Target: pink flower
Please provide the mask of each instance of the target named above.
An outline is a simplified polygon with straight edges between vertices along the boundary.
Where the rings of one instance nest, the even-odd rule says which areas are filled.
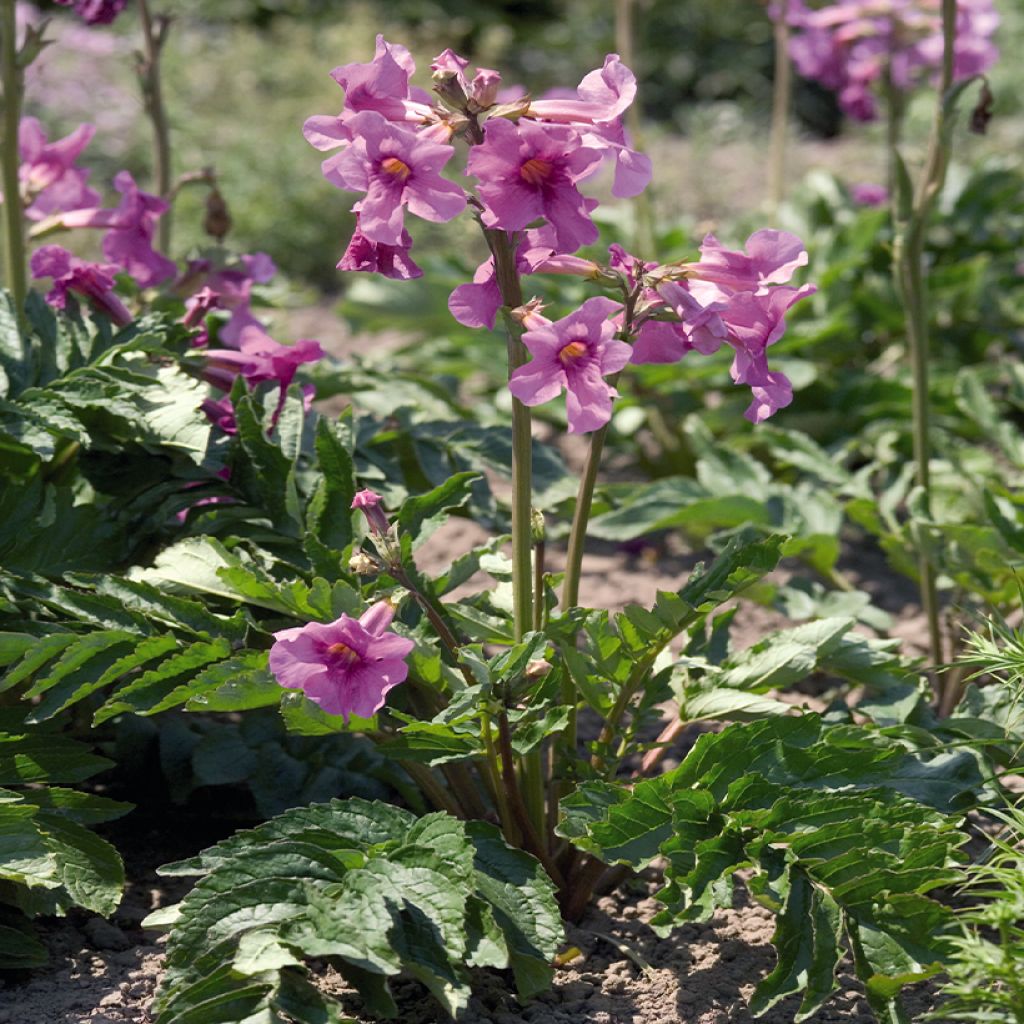
[[[76,257],[60,246],[51,245],[41,247],[32,256],[30,263],[33,278],[53,277],[53,286],[46,296],[47,302],[59,309],[65,309],[69,290],[84,297],[98,310],[119,326],[124,326],[131,322],[133,317],[113,291],[118,268],[114,266],[87,262]]]
[[[691,270],[695,282],[708,282],[715,286],[714,292],[763,291],[768,285],[784,283],[790,280],[796,269],[807,264],[808,256],[801,239],[791,233],[770,229],[762,229],[750,235],[745,243],[744,252],[726,249],[713,234],[706,235],[700,249],[701,257],[699,263],[683,264],[684,268]],[[696,295],[706,294],[713,289],[702,289],[695,283],[692,289]]]
[[[333,184],[350,191],[365,192],[367,196],[356,205],[362,234],[372,242],[399,247],[403,245],[404,209],[428,221],[443,222],[457,216],[466,206],[466,195],[460,187],[440,176],[440,171],[454,153],[453,147],[433,141],[387,120],[377,111],[367,110],[354,116],[348,123],[353,141],[340,153],[326,160],[323,165],[325,175]]]
[[[850,191],[851,198],[856,204],[869,207],[879,207],[885,205],[889,199],[889,193],[886,187],[878,184],[868,183],[862,183],[851,186]]]
[[[238,349],[209,349],[204,352],[206,363],[203,374],[204,379],[225,391],[230,391],[236,376],[242,375],[248,383],[253,384],[269,381],[278,381],[283,395],[293,380],[299,366],[322,358],[324,352],[317,341],[301,340],[290,346],[283,345],[275,341],[258,326],[248,326],[241,332]]]
[[[48,144],[46,134],[38,120],[32,117],[23,117],[19,129],[19,150],[21,162],[19,176],[23,195],[27,203],[24,213],[30,220],[38,220],[64,211],[97,206],[101,200],[100,195],[86,185],[90,172],[73,165],[94,135],[96,129],[90,124],[83,124],[63,139]]]
[[[585,76],[578,87],[575,99],[559,96],[531,101],[525,116],[544,121],[568,124],[579,130],[585,146],[594,150],[604,157],[612,156],[617,164],[612,191],[615,196],[623,198],[639,195],[650,181],[653,172],[650,158],[628,147],[621,116],[636,98],[636,79],[631,70],[622,64],[618,54],[608,54],[602,67]]]
[[[153,250],[152,242],[158,219],[168,208],[168,204],[158,197],[140,190],[129,172],[122,171],[114,178],[114,187],[123,196],[117,209],[82,209],[60,215],[60,223],[67,228],[86,227],[107,228],[108,232],[103,241],[104,255],[133,277],[143,287],[151,287],[174,275],[177,269],[176,263]]]
[[[676,362],[690,351],[696,350],[703,354],[713,354],[727,338],[728,330],[720,314],[728,308],[726,303],[720,301],[704,306],[679,282],[667,281],[658,286],[654,302],[664,305],[678,317],[678,322],[654,320],[645,320],[638,329],[631,360],[635,364]]]
[[[409,51],[401,45],[387,43],[381,35],[377,35],[375,58],[370,63],[353,63],[335,68],[330,75],[345,91],[344,108],[338,116],[316,115],[305,121],[303,132],[308,142],[320,151],[328,151],[352,141],[353,133],[349,123],[353,116],[364,111],[375,111],[390,121],[420,124],[432,117],[429,97],[420,91],[414,96],[409,84],[415,65]]]
[[[263,324],[251,313],[252,287],[269,281],[276,275],[276,266],[267,254],[259,252],[240,256],[238,264],[213,270],[208,260],[191,261],[186,274],[175,286],[178,293],[194,288],[202,282],[202,286],[186,303],[187,317],[200,316],[195,307],[201,302],[206,311],[215,308],[225,309],[232,314],[219,331],[219,341],[236,347],[243,331],[250,326],[263,330]]]
[[[472,148],[467,163],[467,172],[478,177],[480,196],[485,205],[483,224],[508,231],[520,230],[539,217],[545,217],[555,231],[557,251],[571,253],[597,240],[598,230],[590,219],[587,204],[575,185],[595,171],[601,155],[584,147],[580,135],[570,128],[521,120],[518,127],[505,119],[491,119],[485,125],[485,142]]]
[[[414,648],[414,642],[387,630],[395,611],[389,603],[382,601],[373,605],[357,620],[344,614],[331,624],[311,623],[277,632],[269,656],[270,670],[281,686],[301,690],[327,713],[342,715],[347,723],[351,715],[369,719],[383,706],[388,692],[407,678],[408,668],[404,660]]]
[[[857,120],[873,120],[877,115],[876,94],[887,76],[897,89],[908,90],[937,75],[942,63],[943,45],[940,3],[936,0],[836,0],[822,7],[810,8],[800,0],[789,0],[788,19],[793,30],[790,39],[790,54],[799,73],[837,92],[842,110]],[[958,80],[986,71],[999,56],[992,39],[1000,19],[992,0],[958,0],[953,76]]]
[[[124,9],[127,5],[128,0],[54,0],[62,6],[71,7],[89,24],[110,24]]]
[[[360,231],[358,217],[356,229],[343,256],[337,265],[337,269],[345,271],[374,272],[389,278],[399,280],[407,280],[422,277],[423,270],[412,260],[410,253],[412,244],[411,236],[403,229],[399,245],[387,245],[373,241]]]
[[[567,412],[570,432],[581,433],[598,429],[610,420],[613,399],[618,393],[603,377],[618,372],[630,361],[631,346],[614,338],[615,327],[608,318],[621,310],[621,305],[604,296],[586,300],[580,308],[565,318],[527,331],[522,340],[533,356],[531,362],[513,371],[509,384],[511,393],[526,405],[535,406],[551,400],[565,389],[567,393]]]

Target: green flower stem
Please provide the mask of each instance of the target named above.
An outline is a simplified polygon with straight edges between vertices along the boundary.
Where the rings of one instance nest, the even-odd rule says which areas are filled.
[[[778,0],[776,15],[774,21],[774,65],[769,167],[769,192],[771,208],[776,212],[785,198],[786,176],[786,155],[789,113],[792,91],[792,66],[789,56],[788,0]]]
[[[587,528],[591,511],[595,486],[609,424],[605,425],[592,434],[589,449],[578,489],[567,553],[566,569],[563,583],[561,604],[564,612],[578,605],[580,580]],[[614,387],[616,376],[609,380]]]
[[[514,626],[516,640],[520,640],[531,627],[533,621],[531,568],[532,450],[531,417],[530,409],[513,396],[512,401],[512,490],[512,546]],[[496,278],[506,312],[508,376],[527,362],[528,353],[522,342],[522,326],[507,315],[508,311],[523,306],[522,286],[515,260],[515,249],[512,238],[507,232],[485,228],[485,234],[495,261]]]
[[[504,710],[498,716],[499,751],[501,766],[501,774],[510,811],[522,835],[524,848],[538,859],[552,880],[561,892],[565,891],[565,882],[557,866],[551,858],[547,850],[547,845],[538,832],[529,814],[515,776],[514,763],[514,754],[511,743],[511,731],[507,715]]]
[[[925,237],[929,216],[943,185],[949,156],[947,94],[953,84],[953,66],[956,25],[956,0],[942,0],[944,51],[939,93],[926,160],[913,197],[901,196],[905,189],[897,188],[893,197],[895,230],[893,260],[897,286],[905,307],[907,337],[913,381],[912,412],[912,433],[917,485],[923,490],[926,515],[930,513],[930,421],[928,305],[924,260]],[[943,663],[943,648],[939,616],[935,570],[926,552],[921,550],[919,556],[919,585],[929,633],[929,654],[934,668]],[[892,151],[892,161],[898,175],[900,161],[898,149]]]
[[[4,255],[6,285],[11,292],[18,321],[23,321],[26,292],[26,257],[23,218],[19,176],[20,157],[19,148],[19,132],[23,83],[23,71],[20,65],[17,45],[15,0],[0,0],[0,62],[2,66],[3,104],[3,131],[0,155],[2,162],[2,185],[4,197]]]
[[[172,191],[170,132],[166,109],[163,102],[161,76],[161,56],[170,22],[165,17],[153,18],[149,9],[148,0],[137,0],[143,38],[143,51],[138,68],[141,89],[145,108],[153,128],[153,170],[155,191],[161,198],[169,199]],[[171,243],[172,211],[170,206],[160,219],[158,226],[158,249],[166,255],[169,251]]]
[[[442,810],[456,817],[465,819],[469,816],[443,785],[435,778],[430,768],[417,762],[406,760],[400,760],[399,764],[438,810]]]

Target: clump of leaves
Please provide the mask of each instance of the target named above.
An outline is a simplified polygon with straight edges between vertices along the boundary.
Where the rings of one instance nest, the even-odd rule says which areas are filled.
[[[959,848],[965,840],[951,811],[972,802],[971,792],[982,782],[975,760],[953,752],[926,761],[877,733],[852,726],[825,726],[816,715],[739,724],[701,737],[678,768],[631,789],[600,782],[586,783],[563,802],[562,835],[606,861],[639,867],[664,857],[668,884],[659,897],[667,906],[652,923],[664,932],[681,921],[708,919],[716,910],[733,904],[733,874],[742,868],[754,871],[747,884],[753,896],[777,914],[777,965],[755,990],[750,1009],[762,1013],[789,994],[803,992],[797,1020],[810,1016],[836,990],[836,970],[848,950],[876,1015],[893,1024],[904,1020],[897,996],[902,985],[937,974],[952,948],[953,913],[925,893],[958,880]]]
[[[469,1002],[469,967],[511,968],[519,995],[532,996],[547,988],[562,926],[552,884],[532,857],[507,845],[496,828],[482,822],[463,822],[441,812],[417,818],[408,811],[378,802],[353,799],[293,809],[252,830],[236,834],[193,859],[164,867],[162,874],[203,876],[181,904],[147,918],[148,926],[172,925],[168,948],[168,969],[155,1005],[158,1024],[198,1020],[199,1007],[230,1006],[230,1015],[215,1019],[281,1021],[281,1015],[341,1024],[340,1007],[312,985],[305,961],[312,957],[328,961],[357,989],[372,1013],[392,1017],[398,1012],[388,982],[401,972],[422,982],[451,1015]]]
[[[63,914],[75,905],[102,915],[112,914],[120,901],[124,882],[124,867],[115,849],[87,827],[115,819],[130,811],[130,805],[57,784],[81,782],[112,764],[91,752],[88,747],[53,732],[16,726],[9,712],[0,721],[0,833],[0,969],[37,967],[46,961],[46,950],[32,932],[30,918],[41,915]]]

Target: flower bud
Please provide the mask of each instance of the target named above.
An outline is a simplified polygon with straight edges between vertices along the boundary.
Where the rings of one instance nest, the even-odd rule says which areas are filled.
[[[352,509],[360,508],[365,516],[371,532],[382,537],[387,535],[390,525],[384,512],[380,507],[382,497],[369,489],[364,489],[355,495],[351,504]]]
[[[501,79],[500,74],[496,71],[484,68],[479,68],[470,85],[469,103],[470,109],[475,112],[482,111],[491,107],[495,104]]]
[[[544,515],[542,511],[536,508],[531,508],[531,538],[534,543],[543,543],[546,536],[546,528]]]

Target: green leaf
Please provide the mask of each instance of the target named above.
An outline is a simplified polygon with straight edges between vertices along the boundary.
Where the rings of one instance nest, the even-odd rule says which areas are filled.
[[[550,980],[550,964],[561,938],[561,924],[551,884],[533,858],[506,845],[495,828],[434,813],[421,819],[387,805],[354,799],[293,809],[248,832],[238,833],[191,861],[165,868],[164,873],[201,873],[203,877],[181,903],[171,925],[166,974],[156,1004],[158,1024],[180,1020],[190,1008],[239,997],[239,977],[260,978],[268,1002],[294,1006],[311,996],[291,990],[305,958],[329,956],[376,1014],[395,1014],[387,980],[403,972],[421,981],[449,1013],[458,1013],[469,1000],[469,965],[511,965],[523,998],[539,992]],[[323,1013],[338,1013],[329,1003]]]
[[[35,818],[45,843],[54,855],[59,879],[75,903],[104,916],[112,914],[120,902],[125,879],[123,865],[114,847],[92,832],[67,817],[41,810]]]
[[[466,471],[453,474],[441,485],[426,493],[408,498],[403,504],[399,512],[397,521],[402,533],[411,538],[414,551],[446,520],[448,511],[461,507],[471,498],[471,484],[481,477],[478,473]]]
[[[87,747],[65,737],[37,730],[25,735],[0,734],[0,785],[43,782],[80,782],[110,767],[112,762],[91,752]]]

